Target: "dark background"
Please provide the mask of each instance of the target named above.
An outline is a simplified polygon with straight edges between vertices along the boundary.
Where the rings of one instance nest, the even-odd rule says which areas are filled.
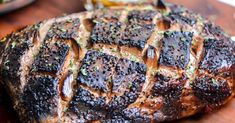
[[[48,19],[54,17],[77,12],[84,11],[83,5],[81,0],[38,0],[30,6],[24,8],[4,15],[0,15],[0,39],[7,34],[26,25],[32,24],[40,21],[41,20]],[[211,20],[215,22],[216,24],[221,26],[224,30],[230,34],[235,36],[235,7],[230,6],[219,2],[216,0],[165,0],[171,2],[183,5],[201,14]],[[235,123],[235,98],[230,103],[220,110],[210,114],[202,115],[201,114],[188,118],[183,119],[178,121],[178,123]],[[2,87],[0,85],[0,123],[15,123],[19,122],[17,117],[13,111],[10,105],[9,100],[6,95],[3,91]]]

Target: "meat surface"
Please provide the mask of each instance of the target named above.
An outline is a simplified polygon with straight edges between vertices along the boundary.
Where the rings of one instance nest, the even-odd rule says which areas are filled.
[[[209,112],[217,109],[226,103],[234,96],[235,70],[235,44],[221,28],[203,18],[199,15],[179,6],[170,4],[164,4],[162,1],[158,4],[154,5],[150,4],[136,5],[131,5],[126,8],[118,7],[79,13],[43,21],[34,25],[28,26],[11,34],[0,40],[0,77],[2,83],[8,91],[15,109],[19,116],[22,122],[34,123],[57,123],[57,122],[68,123],[134,123],[138,122],[143,123],[170,121],[193,115],[200,112]]]

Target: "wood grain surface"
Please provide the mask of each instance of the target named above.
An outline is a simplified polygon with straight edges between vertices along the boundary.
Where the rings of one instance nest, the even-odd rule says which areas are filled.
[[[48,19],[54,17],[77,12],[84,11],[81,0],[37,0],[36,2],[29,6],[11,13],[0,16],[0,38],[10,33],[15,30],[23,27],[26,25],[32,24],[40,21],[41,20]],[[192,10],[201,14],[211,20],[215,22],[216,24],[221,26],[224,30],[230,34],[235,36],[235,7],[230,6],[219,2],[216,0],[166,0],[172,2],[183,5]],[[173,123],[177,122],[178,123],[235,123],[235,98],[232,101],[219,110],[215,112],[208,114],[199,114],[192,117],[187,118],[177,121],[171,122]],[[11,107],[11,105],[6,93],[0,85],[0,123],[18,123],[19,121],[15,113]]]

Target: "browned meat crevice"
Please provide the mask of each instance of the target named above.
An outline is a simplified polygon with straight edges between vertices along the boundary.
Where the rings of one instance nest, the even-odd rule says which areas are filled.
[[[171,21],[166,18],[161,18],[163,19],[160,19],[157,23],[158,28],[163,31],[170,29],[171,25]]]
[[[166,10],[167,8],[166,4],[165,6],[166,3],[162,0],[157,0],[156,5],[156,6],[157,9]]]
[[[144,60],[146,64],[148,67],[149,68],[151,68],[156,69],[158,65],[158,57],[156,55],[156,48],[150,45],[149,46],[146,51],[144,56]]]
[[[88,19],[84,19],[83,22],[84,25],[87,31],[91,32],[95,25],[95,21],[94,23],[93,19],[86,18]]]

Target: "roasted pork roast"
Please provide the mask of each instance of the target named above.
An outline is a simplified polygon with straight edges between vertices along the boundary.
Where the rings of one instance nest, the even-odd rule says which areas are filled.
[[[0,48],[0,75],[2,83],[7,90],[17,113],[22,122],[59,123],[141,123],[151,123],[175,120],[195,114],[199,112],[209,112],[217,109],[230,100],[234,96],[235,68],[235,42],[219,27],[199,15],[179,6],[171,4],[161,5],[131,5],[124,7],[115,7],[107,9],[101,9],[79,13],[43,21],[31,26],[28,26],[13,33],[1,39]]]

